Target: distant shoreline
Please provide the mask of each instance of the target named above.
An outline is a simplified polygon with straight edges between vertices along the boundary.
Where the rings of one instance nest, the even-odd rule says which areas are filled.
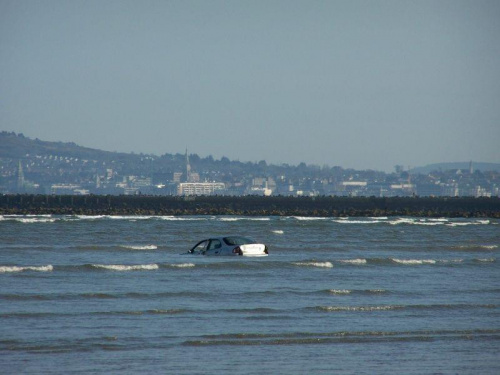
[[[239,197],[215,196],[180,197],[176,196],[110,196],[90,195],[86,196],[28,195],[0,195],[0,215],[40,215],[44,214],[63,215],[224,215],[251,216],[297,216],[320,217],[371,217],[394,216],[431,217],[463,217],[500,218],[500,197],[483,198],[463,197],[399,197],[387,198],[365,197],[294,197],[276,196],[270,197],[248,196]]]

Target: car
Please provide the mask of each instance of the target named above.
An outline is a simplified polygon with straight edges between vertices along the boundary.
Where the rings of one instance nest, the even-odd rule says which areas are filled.
[[[215,237],[203,240],[199,242],[187,252],[191,254],[211,256],[236,256],[259,257],[268,256],[268,250],[267,246],[245,237],[237,236],[227,236],[223,237]]]

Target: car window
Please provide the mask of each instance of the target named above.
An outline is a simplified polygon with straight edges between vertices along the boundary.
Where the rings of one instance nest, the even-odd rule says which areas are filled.
[[[211,240],[210,245],[209,244],[208,250],[216,249],[221,248],[222,245],[220,241],[218,240]]]
[[[205,240],[200,242],[191,249],[191,252],[200,252],[205,251],[209,241],[207,240]]]
[[[231,246],[234,245],[242,245],[255,243],[256,242],[248,238],[242,237],[225,237],[223,239],[226,244]]]

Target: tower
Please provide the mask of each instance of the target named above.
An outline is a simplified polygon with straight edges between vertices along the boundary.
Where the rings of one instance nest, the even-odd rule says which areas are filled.
[[[191,168],[189,160],[188,151],[186,147],[186,154],[185,152],[186,162],[186,182],[190,182],[191,180]]]
[[[17,184],[17,188],[19,191],[23,191],[25,186],[25,181],[23,169],[21,161],[19,161],[18,166],[18,173]]]
[[[472,159],[469,164],[469,173],[472,175],[474,172],[473,163]]]

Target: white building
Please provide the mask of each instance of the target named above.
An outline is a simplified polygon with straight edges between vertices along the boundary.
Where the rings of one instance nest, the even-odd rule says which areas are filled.
[[[225,183],[213,182],[198,183],[192,182],[187,182],[185,183],[179,183],[177,191],[178,195],[185,195],[183,196],[192,195],[210,195],[214,194],[218,191],[225,189]]]

